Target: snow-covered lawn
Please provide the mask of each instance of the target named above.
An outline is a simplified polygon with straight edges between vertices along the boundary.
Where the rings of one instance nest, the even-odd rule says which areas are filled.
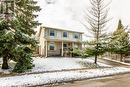
[[[25,75],[19,76],[6,77],[0,78],[0,87],[6,87],[19,86],[21,87],[30,86],[43,85],[53,83],[68,81],[78,80],[92,78],[104,76],[113,75],[121,73],[125,73],[130,72],[130,68],[118,67],[115,67],[111,68],[97,69],[83,70],[75,71],[59,72],[50,73],[36,74]]]
[[[67,70],[76,69],[80,69],[89,68],[87,69],[96,68],[110,67],[112,66],[108,65],[102,63],[98,63],[98,67],[95,67],[93,63],[95,63],[93,62],[95,61],[90,58],[84,59],[80,58],[76,58],[60,57],[56,58],[56,57],[43,58],[37,57],[33,57],[33,61],[34,59],[33,64],[36,66],[30,71],[25,73],[34,73],[41,72],[60,71]],[[5,72],[3,73],[9,74],[7,73],[11,72],[12,69],[6,70],[4,70],[0,69],[0,73]],[[10,61],[9,65],[13,68],[15,63],[16,62]]]
[[[2,77],[0,79],[0,87],[6,87],[19,86],[23,87],[28,86],[42,85],[54,83],[68,81],[78,80],[92,78],[104,76],[113,75],[117,74],[122,73],[130,72],[130,68],[120,67],[112,67],[109,65],[108,65],[101,63],[98,62],[98,67],[93,66],[94,59],[93,61],[91,58],[87,59],[75,58],[56,58],[42,58],[36,57],[38,58],[33,58],[33,64],[36,66],[29,72],[25,72],[28,73],[32,73],[34,74],[26,74],[18,76]],[[0,74],[2,72],[7,72],[5,73],[11,72],[7,70],[7,71],[0,70]],[[67,71],[67,70],[71,70],[72,71]],[[76,68],[78,70],[75,70]],[[50,71],[50,72],[48,72],[46,71]],[[55,71],[53,72],[51,72],[51,71]],[[35,71],[37,73],[34,73]],[[11,62],[13,63],[12,60]],[[73,68],[74,70],[72,70]],[[63,72],[60,72],[61,71]],[[39,73],[40,72],[42,73]]]
[[[32,70],[32,72],[36,72],[51,71],[58,71],[62,70],[75,69],[90,68],[88,66],[82,65],[86,63],[87,64],[88,63],[93,64],[94,62],[91,58],[87,59],[75,58],[65,58],[59,57],[61,58],[55,58],[51,57],[49,58],[33,58],[34,60],[33,64],[35,64],[35,66]],[[112,66],[108,65],[102,63],[98,63],[98,66],[103,67],[110,67]]]

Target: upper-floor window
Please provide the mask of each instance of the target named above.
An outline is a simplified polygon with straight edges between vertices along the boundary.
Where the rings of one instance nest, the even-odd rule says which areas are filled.
[[[68,33],[67,32],[63,32],[63,37],[68,37]]]
[[[74,37],[75,39],[79,39],[79,35],[80,36],[78,33],[74,33]]]
[[[54,30],[50,30],[50,36],[55,36],[55,31]]]

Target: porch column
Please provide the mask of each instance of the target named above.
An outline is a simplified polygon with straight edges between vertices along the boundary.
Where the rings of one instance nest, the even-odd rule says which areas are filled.
[[[64,53],[63,50],[64,52],[63,47],[63,40],[62,43],[62,50],[61,55],[62,57]]]
[[[74,41],[72,44],[72,48],[74,48]]]
[[[81,51],[82,49],[82,43],[83,42],[79,43],[80,49]]]
[[[45,51],[46,51],[45,57],[49,56],[48,55],[48,46],[47,41],[45,41],[46,43],[45,42],[46,47]]]

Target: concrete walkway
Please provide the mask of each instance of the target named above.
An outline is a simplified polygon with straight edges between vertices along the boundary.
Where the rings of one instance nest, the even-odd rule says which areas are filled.
[[[71,83],[67,83],[63,85],[55,86],[56,87],[130,87],[130,74],[121,74],[123,75],[118,75],[109,77],[105,77],[103,78],[90,80],[78,81]]]

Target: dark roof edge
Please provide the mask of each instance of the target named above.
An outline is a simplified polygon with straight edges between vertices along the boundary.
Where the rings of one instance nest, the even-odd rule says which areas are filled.
[[[61,30],[62,32],[62,30],[67,31],[78,33],[84,34],[84,32],[75,31],[71,30],[73,31],[69,30],[68,30],[61,28],[53,27],[45,26],[41,26],[44,28],[49,28],[57,30]]]

